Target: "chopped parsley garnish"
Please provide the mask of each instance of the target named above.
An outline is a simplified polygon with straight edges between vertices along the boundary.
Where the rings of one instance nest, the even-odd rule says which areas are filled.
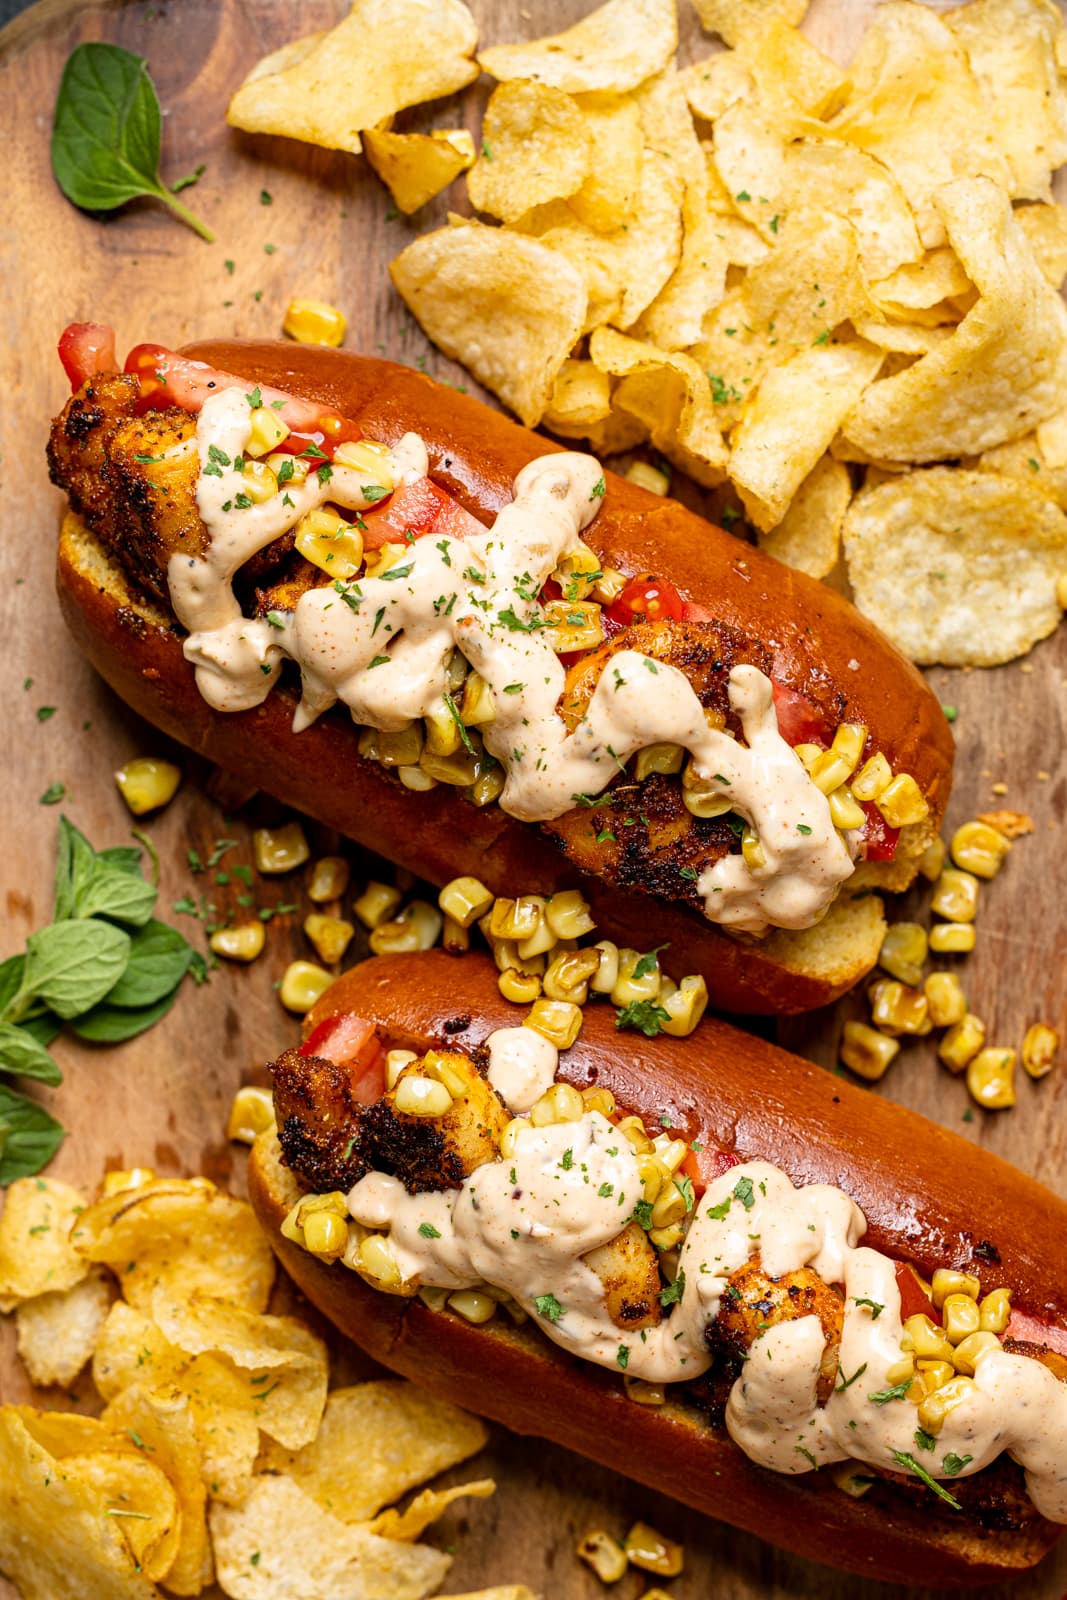
[[[573,1164],[573,1150],[569,1148],[564,1151],[560,1164],[564,1171],[572,1170]]]
[[[164,460],[164,456],[155,456],[144,454],[137,454],[134,458],[135,462],[139,464],[157,464]]]
[[[601,844],[608,842],[616,842],[616,836],[610,829],[602,829],[596,836],[596,843]]]
[[[294,468],[291,456],[287,458],[280,464],[276,475],[278,483],[282,484],[290,481],[294,475]]]
[[[809,825],[798,823],[796,826],[796,831],[805,836],[810,836],[813,830]]]
[[[556,1297],[551,1294],[536,1296],[534,1303],[537,1314],[544,1319],[554,1324],[558,1322],[563,1314],[564,1309]]]
[[[526,687],[522,682],[517,682],[505,686],[503,692],[510,695],[521,692]]]
[[[753,1181],[748,1177],[743,1175],[737,1182],[732,1191],[732,1195],[742,1203],[746,1210],[751,1210],[755,1203]]]
[[[325,453],[312,441],[300,454],[302,458],[324,461],[328,459]]]
[[[39,804],[46,805],[56,805],[66,797],[66,787],[61,781],[52,781],[39,798]]]
[[[606,1181],[598,1187],[598,1198],[610,1198],[614,1192],[614,1185],[610,1182]]]
[[[444,538],[437,542],[436,547],[441,553],[444,564],[450,567],[452,563],[450,554],[448,541]]]
[[[897,1384],[886,1388],[882,1390],[869,1393],[868,1397],[874,1405],[883,1406],[891,1402],[905,1400],[915,1378],[910,1377]]]
[[[266,619],[269,625],[277,629],[283,629],[286,624],[284,616],[281,612],[271,609],[267,614]]]
[[[624,1344],[620,1344],[616,1358],[618,1366],[625,1371],[628,1367],[630,1351],[629,1345]]]
[[[726,382],[722,375],[708,372],[707,376],[711,387],[712,399],[715,404],[727,404],[731,402],[738,402],[743,398],[738,390]]]
[[[680,1302],[684,1294],[685,1288],[685,1272],[681,1269],[673,1282],[664,1288],[660,1293],[659,1298],[661,1306],[665,1308]]]
[[[649,1038],[656,1036],[662,1031],[663,1024],[670,1020],[670,1014],[664,1008],[653,1001],[645,999],[633,1002],[616,1012],[616,1030],[631,1028],[642,1033]]]
[[[318,466],[317,473],[317,478],[320,485],[324,486],[329,483],[333,475],[333,468],[328,463]]]
[[[907,1452],[893,1451],[893,1458],[896,1464],[911,1471],[925,1483],[930,1489],[955,1510],[962,1510],[960,1503],[946,1490]]]
[[[658,966],[658,956],[661,951],[669,948],[669,944],[665,943],[644,954],[643,954],[635,965],[633,972],[633,979],[638,980],[654,972]]]
[[[428,1239],[439,1239],[441,1235],[438,1229],[428,1222],[424,1222],[419,1225],[418,1232],[421,1237]]]
[[[812,1452],[799,1444],[794,1447],[795,1453],[799,1453],[808,1460],[812,1467],[817,1469],[818,1463]]]
[[[953,1452],[950,1452],[944,1456],[942,1464],[943,1470],[950,1476],[956,1476],[973,1460],[973,1456],[969,1454],[962,1457]]]
[[[36,709],[35,715],[39,723],[43,723],[49,720],[55,715],[58,708],[56,706],[42,705]]]
[[[679,869],[679,876],[688,881],[697,881],[698,873],[695,868],[686,866]]]
[[[920,1428],[916,1432],[914,1436],[916,1444],[920,1450],[931,1451],[935,1448],[936,1442],[936,1437]]]
[[[235,496],[234,503],[237,509],[248,509],[252,507],[253,501],[245,492],[240,492]]]
[[[824,346],[828,344],[830,335],[829,329],[825,329],[819,334],[813,342],[815,346]]]
[[[585,808],[590,808],[598,804],[600,796],[593,794],[575,793],[571,795],[571,799],[575,806]]]
[[[371,660],[367,669],[372,669],[382,664],[387,664],[390,658],[386,655],[378,655]]]
[[[865,1297],[853,1297],[854,1303],[861,1306],[866,1305],[871,1309],[872,1316],[872,1320],[876,1320],[884,1309],[884,1304],[877,1302],[872,1299]]]
[[[545,628],[547,624],[542,618],[535,617],[525,622],[515,613],[514,608],[510,606],[497,613],[497,620],[510,631],[533,632]]]
[[[251,409],[261,408],[263,403],[261,390],[258,385],[245,397]]]
[[[410,562],[404,566],[391,568],[380,575],[382,581],[392,581],[402,579],[408,577],[413,570],[414,563]]]
[[[590,492],[589,500],[601,499],[605,496],[606,490],[606,482],[605,478],[602,474]]]
[[[835,1385],[834,1393],[839,1393],[843,1392],[849,1388],[867,1369],[867,1362],[860,1365],[850,1377],[846,1378],[843,1369],[838,1364],[838,1372],[841,1382]]]
[[[653,1202],[642,1199],[635,1203],[633,1217],[644,1230],[648,1231],[652,1226],[652,1216]]]
[[[384,618],[386,607],[382,605],[376,613],[374,623],[371,630],[371,636],[373,637]]]
[[[391,491],[380,485],[365,485],[361,487],[362,495],[367,502],[373,504],[388,496]]]
[[[474,747],[467,729],[464,724],[451,694],[446,691],[443,696],[447,708],[457,729],[459,736],[464,747],[471,756],[475,755]]]
[[[333,584],[333,588],[340,596],[344,602],[353,612],[358,614],[363,597],[359,584],[348,586],[336,579]]]
[[[692,1179],[687,1176],[683,1176],[673,1180],[675,1186],[685,1203],[687,1213],[693,1210],[695,1202],[695,1194]]]
[[[732,1195],[728,1197],[716,1205],[708,1208],[705,1214],[708,1219],[714,1221],[723,1220],[731,1209],[732,1203]]]

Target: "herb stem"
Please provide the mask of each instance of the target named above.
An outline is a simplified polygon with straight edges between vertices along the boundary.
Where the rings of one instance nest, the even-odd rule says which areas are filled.
[[[157,192],[160,199],[166,204],[189,226],[203,239],[209,243],[215,242],[215,233],[204,223],[165,186],[161,183]]]

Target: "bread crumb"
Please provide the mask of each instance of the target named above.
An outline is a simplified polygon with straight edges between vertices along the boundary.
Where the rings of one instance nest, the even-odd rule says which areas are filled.
[[[1028,662],[1022,662],[1019,666],[1019,671],[1022,673],[1032,673],[1034,669],[1032,664]]]
[[[997,796],[1002,796],[1008,793],[1008,784],[999,782],[992,785],[992,793]]]
[[[1034,829],[1033,819],[1027,814],[1009,810],[998,810],[978,813],[978,821],[994,828],[1010,840],[1032,833]]]
[[[1050,781],[1050,773],[1044,770],[1039,770],[1037,773],[1037,780],[1043,782]]]

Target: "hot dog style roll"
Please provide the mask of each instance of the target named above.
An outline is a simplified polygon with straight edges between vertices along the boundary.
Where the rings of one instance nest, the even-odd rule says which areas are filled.
[[[621,1041],[604,1012],[591,1012],[576,1044],[561,1050],[501,1001],[490,961],[434,953],[373,959],[339,979],[308,1018],[306,1041],[273,1064],[276,1129],[259,1137],[250,1166],[252,1200],[291,1276],[340,1329],[388,1366],[517,1430],[549,1438],[803,1556],[870,1576],[926,1585],[990,1582],[1036,1563],[1067,1521],[1067,1205],[980,1148],[721,1023],[707,1021],[687,1040]]]
[[[838,595],[750,549],[678,506],[603,472],[594,457],[561,450],[419,373],[365,357],[277,344],[205,343],[180,356],[152,344],[135,348],[120,373],[110,332],[82,325],[65,333],[61,352],[77,390],[51,431],[51,475],[71,496],[58,559],[60,596],[77,641],[118,692],[152,722],[256,784],[439,884],[471,871],[496,892],[551,892],[580,875],[599,928],[626,945],[669,940],[689,970],[705,973],[714,1006],[755,1011],[801,1010],[831,1000],[874,964],[884,924],[871,886],[906,887],[945,809],[953,747],[942,711],[915,671]]]

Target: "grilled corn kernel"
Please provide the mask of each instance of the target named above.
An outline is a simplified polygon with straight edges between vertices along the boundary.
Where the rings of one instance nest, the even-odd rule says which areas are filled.
[[[423,733],[420,724],[412,721],[400,730],[378,733],[378,759],[384,766],[412,768],[418,765],[423,749]]]
[[[894,1038],[904,1033],[911,1034],[922,1033],[928,1021],[928,1003],[924,994],[893,980],[877,980],[869,990],[873,1022],[876,1028]]]
[[[397,1111],[409,1116],[438,1118],[445,1115],[451,1107],[452,1097],[447,1087],[441,1082],[419,1075],[405,1075],[398,1080],[394,1092],[394,1103]]]
[[[986,1350],[1000,1349],[1000,1341],[992,1331],[979,1331],[969,1335],[955,1347],[954,1356],[956,1370],[965,1375],[973,1376],[980,1360]]]
[[[252,409],[250,418],[251,424],[251,431],[243,453],[248,457],[255,459],[269,456],[290,435],[290,430],[281,417],[278,411],[269,406],[257,406]]]
[[[997,1047],[989,1047],[979,1051],[967,1066],[966,1079],[968,1089],[974,1099],[986,1109],[1005,1109],[1014,1106],[1016,1098],[1014,1083],[1016,1052]]]
[[[818,789],[827,796],[846,782],[851,775],[853,768],[848,759],[837,750],[820,751],[812,760],[809,775]]]
[[[288,337],[302,344],[338,347],[343,343],[346,331],[346,318],[337,308],[325,302],[306,298],[294,298],[288,304],[283,321],[283,331]]]
[[[327,1260],[337,1260],[344,1254],[348,1241],[347,1223],[340,1217],[328,1211],[317,1211],[308,1216],[304,1224],[304,1245],[310,1252]]]
[[[477,774],[473,782],[468,789],[468,798],[476,807],[483,807],[491,804],[498,800],[503,791],[506,781],[503,766],[488,756],[483,755],[479,760]]]
[[[931,951],[938,954],[951,953],[968,953],[974,949],[976,942],[976,932],[973,923],[947,922],[935,926],[930,930],[929,941]]]
[[[473,1290],[461,1290],[450,1295],[447,1302],[448,1306],[466,1321],[475,1325],[481,1325],[492,1319],[496,1312],[497,1302],[488,1294]]]
[[[266,457],[267,464],[275,474],[280,484],[286,487],[298,487],[304,484],[309,474],[310,463],[308,459],[283,452],[277,452]]]
[[[603,1583],[613,1583],[622,1578],[628,1569],[626,1552],[620,1543],[602,1530],[595,1530],[586,1535],[576,1547],[576,1553],[579,1559],[586,1563]]]
[[[504,998],[515,1004],[529,1004],[538,999],[541,993],[541,979],[535,974],[518,972],[515,968],[509,967],[499,974],[497,987]]]
[[[574,1044],[581,1030],[582,1022],[582,1009],[571,1002],[540,999],[535,1001],[525,1021],[525,1025],[531,1027],[561,1050],[567,1049]]]
[[[580,1091],[565,1083],[554,1083],[532,1107],[530,1113],[530,1123],[536,1127],[579,1121],[586,1111]]]
[[[862,802],[871,802],[877,800],[885,791],[892,779],[892,772],[887,758],[879,750],[854,775],[851,785],[852,792],[856,799]]]
[[[242,494],[254,504],[262,504],[271,499],[278,493],[278,481],[270,466],[265,461],[255,460],[245,460],[241,474]]]
[[[870,1489],[877,1480],[865,1467],[862,1463],[854,1461],[845,1461],[832,1468],[830,1475],[836,1488],[850,1497],[856,1499],[862,1498]],[[648,1600],[647,1592],[643,1600]]]
[[[140,816],[165,806],[173,797],[181,781],[181,770],[171,762],[148,757],[131,760],[115,771],[114,780],[129,810],[135,815]]]
[[[933,911],[948,921],[958,923],[972,923],[977,915],[979,883],[977,879],[970,873],[951,867],[945,867],[937,881],[931,903]]]
[[[843,831],[857,829],[863,826],[866,821],[866,814],[856,800],[850,787],[846,784],[833,791],[828,797],[831,816],[834,826]]]
[[[960,1073],[983,1047],[986,1034],[985,1024],[977,1015],[968,1012],[959,1022],[949,1027],[938,1044],[938,1057],[951,1072]]]
[[[896,1040],[859,1021],[849,1021],[844,1024],[839,1052],[841,1061],[852,1071],[868,1081],[878,1081],[898,1054],[900,1047]]]
[[[905,922],[890,924],[883,940],[878,960],[881,967],[902,983],[914,988],[922,982],[922,968],[928,954],[928,941],[926,931],[920,924]]]
[[[682,799],[684,807],[694,816],[703,820],[709,820],[725,815],[734,808],[731,799],[720,792],[706,791],[686,786],[683,779]]]
[[[949,1296],[965,1296],[976,1302],[980,1292],[980,1281],[976,1276],[951,1269],[937,1268],[931,1281],[931,1297],[936,1308],[941,1309]]]
[[[301,824],[295,821],[275,829],[256,829],[253,834],[253,853],[257,870],[263,875],[280,875],[291,871],[305,863],[309,857],[309,848]]]
[[[543,956],[525,958],[519,957],[517,944],[514,940],[490,938],[490,948],[496,965],[500,973],[512,970],[523,976],[534,976],[542,978],[545,968],[545,960]],[[483,923],[488,919],[482,919]]]
[[[655,1201],[665,1182],[670,1181],[668,1172],[655,1154],[643,1153],[637,1156],[638,1175],[642,1184],[642,1198],[649,1202]]]
[[[946,1335],[951,1343],[956,1346],[969,1335],[979,1330],[979,1309],[976,1299],[965,1293],[950,1293],[945,1298],[942,1310],[942,1320]]]
[[[371,880],[362,894],[353,902],[353,909],[361,923],[370,930],[374,930],[393,917],[401,902],[403,896],[394,886]]]
[[[926,1432],[936,1435],[940,1433],[946,1418],[953,1409],[969,1400],[975,1392],[975,1385],[972,1379],[958,1375],[921,1400],[917,1410],[917,1416],[920,1427]]]
[[[742,834],[742,856],[750,871],[755,872],[763,869],[766,865],[766,855],[758,836],[750,825],[746,825]]]
[[[551,951],[557,944],[556,938],[549,926],[544,913],[544,903],[542,900],[537,927],[529,937],[517,941],[518,953],[522,959],[530,959],[536,956],[544,955]]]
[[[464,750],[457,750],[453,755],[440,755],[426,746],[423,751],[419,765],[424,773],[438,782],[457,787],[469,788],[479,780],[479,766],[477,758]]]
[[[619,596],[630,579],[628,575],[615,568],[605,567],[598,579],[594,581],[593,592],[594,597],[604,605],[611,605]]]
[[[444,915],[441,940],[442,948],[452,954],[458,955],[466,953],[470,947],[470,933],[452,918]]]
[[[833,737],[831,748],[851,764],[850,776],[858,764],[867,739],[867,726],[860,724],[842,723],[837,728]]]
[[[668,1539],[646,1524],[638,1522],[630,1529],[625,1542],[626,1555],[631,1565],[664,1576],[672,1577],[681,1573],[685,1561],[682,1546]]]
[[[665,1133],[654,1139],[654,1147],[657,1158],[668,1174],[673,1175],[681,1166],[689,1152],[689,1147],[685,1140],[671,1137]]]
[[[342,897],[348,888],[350,874],[349,863],[341,856],[324,856],[314,863],[308,887],[308,896],[314,903],[323,903]]]
[[[284,973],[279,990],[280,1001],[288,1010],[301,1015],[310,1011],[324,992],[334,981],[333,975],[313,963],[299,960],[289,964]]]
[[[328,965],[337,964],[342,958],[355,932],[353,924],[345,920],[319,913],[312,913],[304,921],[304,931],[321,961]]]
[[[406,1067],[419,1059],[413,1051],[401,1049],[394,1049],[387,1052],[386,1059],[386,1084],[388,1089],[393,1089]]]
[[[992,1291],[983,1297],[979,1304],[979,1326],[981,1331],[999,1335],[1006,1331],[1011,1313],[1011,1290],[1003,1287]]]
[[[460,711],[462,722],[467,726],[483,726],[493,722],[497,716],[491,687],[481,675],[472,671],[466,678],[464,685]]]
[[[601,606],[595,601],[568,601],[564,599],[548,601],[543,607],[546,626],[544,637],[557,654],[595,649],[604,639]]]
[[[399,542],[386,542],[376,548],[366,552],[365,567],[366,578],[380,577],[403,561],[405,565],[410,558],[410,546]]]
[[[449,1291],[445,1289],[425,1287],[419,1289],[417,1297],[430,1309],[435,1312],[443,1312],[447,1304]]]
[[[583,1103],[587,1111],[596,1111],[608,1119],[616,1112],[616,1103],[614,1094],[608,1089],[603,1087],[594,1086],[581,1091]]]
[[[438,902],[440,909],[465,929],[469,928],[492,907],[494,898],[490,890],[476,878],[469,876],[452,879],[439,893]]]
[[[901,828],[921,822],[929,813],[929,807],[915,779],[910,774],[904,773],[896,776],[877,799],[875,804],[889,827]]]
[[[303,1245],[303,1230],[299,1222],[299,1218],[302,1202],[298,1200],[289,1210],[280,1225],[280,1232],[284,1238],[301,1246]]]
[[[535,933],[541,920],[545,902],[540,896],[526,895],[515,899],[500,897],[496,899],[490,912],[490,938],[509,940],[525,940]]]
[[[364,484],[391,492],[395,486],[395,475],[392,468],[390,451],[386,445],[373,440],[363,439],[356,441],[347,441],[338,446],[334,453],[334,461],[336,465],[350,469],[360,474]]]
[[[627,1399],[634,1403],[653,1407],[666,1404],[666,1392],[664,1384],[624,1377],[624,1387]]]
[[[687,1214],[688,1208],[684,1195],[673,1180],[663,1185],[652,1207],[651,1218],[652,1226],[657,1229],[667,1228],[682,1221]]]
[[[903,1325],[902,1350],[913,1353],[917,1360],[943,1360],[952,1363],[952,1348],[943,1329],[923,1312],[906,1318]]]
[[[655,1155],[655,1147],[641,1118],[635,1115],[627,1115],[617,1124],[619,1133],[627,1139],[638,1155],[646,1154]]]
[[[1060,1040],[1056,1029],[1041,1023],[1036,1023],[1029,1027],[1024,1038],[1022,1048],[1022,1063],[1026,1072],[1031,1078],[1038,1079],[1052,1071],[1056,1064]]]
[[[599,558],[589,547],[579,541],[559,561],[551,576],[560,586],[567,600],[585,600],[593,594],[597,581],[603,576]]]
[[[887,1383],[894,1386],[914,1377],[916,1373],[916,1362],[914,1354],[905,1351],[900,1358],[887,1367],[886,1372]]]
[[[668,495],[670,490],[670,477],[650,463],[638,460],[631,464],[625,474],[626,479],[651,493],[661,497]]]
[[[801,743],[792,748],[806,771],[810,775],[815,761],[825,753],[822,746],[811,743]]]
[[[384,1235],[372,1233],[363,1239],[358,1252],[358,1268],[383,1290],[397,1290],[401,1285],[401,1275],[391,1243]]]
[[[232,1102],[227,1123],[227,1139],[249,1144],[253,1143],[257,1136],[273,1125],[274,1121],[273,1097],[268,1089],[254,1086],[245,1086],[237,1091]]]
[[[658,1002],[668,1013],[669,1021],[662,1023],[662,1032],[675,1037],[687,1037],[694,1031],[701,1020],[708,1004],[708,993],[705,979],[699,975],[691,975],[683,978],[677,989],[667,997],[660,995]]]
[[[931,1393],[952,1379],[955,1375],[956,1369],[952,1363],[944,1360],[924,1360],[917,1363],[918,1375],[923,1388],[924,1395]]]
[[[593,992],[599,994],[610,994],[618,980],[619,964],[619,949],[613,942],[605,940],[597,943],[592,948],[599,952],[599,963],[597,971],[590,980],[590,987]]]
[[[375,954],[408,953],[432,949],[441,934],[443,919],[439,909],[425,901],[414,900],[393,920],[378,925],[371,933],[369,943]]]
[[[676,774],[681,771],[685,758],[685,752],[682,746],[669,743],[658,743],[646,747],[637,753],[634,768],[634,777],[639,783],[654,773],[663,774]]]
[[[595,923],[590,914],[588,903],[579,890],[563,890],[547,898],[545,905],[545,916],[549,926],[557,939],[579,938],[595,930]]]
[[[433,777],[420,766],[400,766],[395,769],[396,775],[404,786],[414,792],[426,792],[437,786],[437,780]]]
[[[105,1198],[141,1187],[153,1181],[157,1175],[154,1169],[136,1167],[129,1169],[118,1169],[107,1172],[103,1178],[102,1191]],[[238,1137],[231,1133],[229,1137]]]
[[[944,842],[940,837],[935,837],[925,849],[920,859],[919,870],[922,876],[932,883],[936,882],[943,869],[946,853]]]
[[[313,565],[335,579],[343,581],[355,577],[363,563],[363,537],[358,527],[348,522],[330,507],[318,507],[305,514],[297,524],[295,543],[297,551]]]
[[[439,756],[452,756],[459,750],[461,742],[461,731],[456,718],[446,704],[443,703],[426,714],[425,719],[425,748],[429,753]]]
[[[684,1222],[679,1221],[663,1228],[650,1228],[647,1235],[650,1242],[657,1251],[664,1252],[675,1250],[684,1240],[686,1232]]]
[[[930,1020],[935,1027],[947,1028],[963,1020],[967,1012],[966,998],[958,979],[954,974],[943,972],[934,972],[925,979],[923,987],[928,1003]]]
[[[500,1145],[502,1158],[510,1160],[515,1154],[519,1135],[530,1126],[529,1120],[522,1117],[517,1117],[510,1120],[506,1125],[501,1135]]]
[[[599,968],[599,954],[594,948],[575,951],[566,951],[556,956],[548,966],[543,979],[543,991],[550,1000],[569,1000],[581,1006],[588,998],[589,979]]]
[[[659,993],[661,978],[657,954],[651,951],[646,955],[629,948],[621,948],[618,953],[618,975],[611,991],[611,1002],[617,1007],[624,1007],[643,1000],[655,1001]]]
[[[265,927],[262,921],[256,921],[218,929],[210,936],[209,944],[212,951],[226,959],[248,963],[254,960],[262,953],[265,943]]]
[[[1011,848],[1010,841],[997,829],[989,824],[977,821],[971,821],[963,825],[954,833],[950,848],[952,857],[958,867],[967,871],[982,879],[992,879],[998,873],[1006,855]]]

